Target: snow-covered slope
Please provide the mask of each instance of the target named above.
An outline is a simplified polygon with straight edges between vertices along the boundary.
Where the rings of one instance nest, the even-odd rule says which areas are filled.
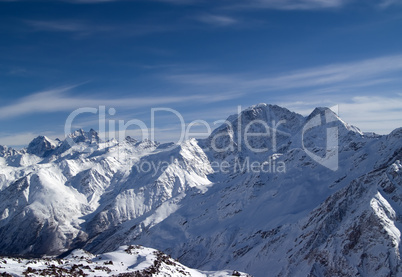
[[[237,276],[250,277],[247,274],[236,271],[201,271],[189,268],[181,264],[167,255],[155,249],[134,245],[128,246],[121,246],[116,251],[97,255],[92,254],[86,251],[79,249],[74,250],[72,253],[63,259],[46,258],[36,259],[6,258],[6,257],[0,258],[0,273],[3,276],[119,276],[124,277],[128,276],[137,277],[187,277],[191,276],[196,277],[222,277]]]
[[[82,248],[93,253],[103,253],[116,250],[121,245],[141,244],[164,251],[187,266],[203,270],[237,269],[258,276],[349,276],[397,276],[402,273],[400,257],[400,238],[402,211],[401,163],[402,159],[402,127],[385,136],[363,133],[356,127],[347,124],[328,108],[316,108],[307,118],[279,106],[259,104],[229,118],[206,139],[198,140],[192,139],[174,147],[149,141],[138,142],[131,138],[121,142],[114,141],[102,142],[95,131],[78,130],[63,141],[52,141],[43,136],[35,139],[26,150],[17,151],[0,146],[0,255],[20,255],[27,256],[58,255],[76,248]]]

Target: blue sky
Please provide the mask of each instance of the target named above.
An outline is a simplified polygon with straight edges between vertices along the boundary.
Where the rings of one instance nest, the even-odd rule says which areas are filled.
[[[338,0],[253,0],[247,1],[225,0],[208,1],[204,0],[117,1],[109,0],[32,1],[0,1],[0,145],[23,146],[36,136],[42,134],[53,138],[64,136],[65,120],[75,109],[85,107],[97,108],[101,105],[115,109],[115,115],[107,115],[107,121],[139,119],[151,128],[151,108],[164,107],[178,110],[187,124],[195,120],[204,120],[214,126],[213,122],[236,112],[239,104],[244,108],[261,102],[281,105],[306,115],[315,107],[338,105],[340,118],[365,130],[385,134],[402,125],[402,35],[402,3],[398,0],[372,0],[368,1]],[[175,140],[180,129],[177,116],[168,112],[158,112],[155,122],[156,139],[160,141]],[[87,113],[79,116],[74,122],[74,128],[99,129],[97,115]]]

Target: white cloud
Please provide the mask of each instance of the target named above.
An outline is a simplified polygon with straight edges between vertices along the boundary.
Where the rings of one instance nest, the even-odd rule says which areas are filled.
[[[284,90],[285,94],[270,94],[270,100],[289,109],[307,115],[317,106],[328,106],[339,105],[340,115],[346,122],[353,124],[365,131],[372,131],[383,134],[388,133],[394,129],[402,126],[402,93],[393,89],[401,84],[398,76],[402,71],[402,55],[394,55],[346,63],[334,64],[312,68],[303,69],[287,73],[283,73],[276,76],[264,76],[232,74],[208,74],[204,73],[194,74],[179,74],[167,76],[170,81],[176,82],[186,85],[202,87],[223,91],[237,91],[236,97],[263,92]],[[289,102],[290,98],[304,100],[297,102]],[[354,94],[363,96],[351,98]],[[379,92],[374,94],[373,89]],[[381,90],[377,89],[383,85]],[[299,89],[303,89],[301,94]],[[370,89],[370,94],[366,91]]]
[[[266,7],[270,7],[279,9],[292,10],[300,10],[298,9],[305,10],[313,9],[332,8],[339,7],[344,5],[346,1],[342,0],[287,0],[283,1],[279,0],[260,0],[256,2],[262,3],[260,4],[262,5],[266,5]]]
[[[27,20],[26,23],[38,31],[51,31],[72,32],[84,32],[93,31],[93,29],[89,26],[82,22],[76,21],[45,21],[31,20]]]
[[[287,10],[292,10],[290,11],[298,10],[302,11],[311,10],[322,10],[337,9],[347,7],[350,3],[357,2],[352,0],[256,0],[242,1],[238,0],[236,1],[220,1],[225,5],[223,9],[230,10],[240,10],[251,9],[255,10],[260,9]],[[373,8],[388,8],[393,6],[402,4],[402,0],[373,0],[359,3],[370,6]]]
[[[75,109],[82,107],[97,107],[101,105],[117,108],[128,108],[132,109],[142,107],[146,107],[157,106],[176,103],[186,103],[197,102],[208,103],[222,101],[228,99],[229,95],[222,95],[218,94],[213,96],[202,94],[196,94],[184,96],[177,95],[175,96],[140,97],[120,98],[102,98],[95,95],[91,97],[81,97],[69,95],[67,92],[78,86],[72,86],[63,88],[56,89],[35,93],[25,97],[14,103],[7,106],[0,107],[0,119],[10,118],[28,114],[39,113],[47,113],[65,111],[72,111]]]
[[[138,36],[155,33],[166,32],[172,32],[183,29],[183,26],[178,26],[166,24],[107,24],[83,20],[68,19],[64,20],[24,20],[24,23],[34,31],[37,32],[61,32],[75,34],[79,37],[84,37],[96,34],[105,34],[109,36],[116,36],[123,37]]]
[[[378,4],[380,8],[387,8],[394,5],[401,5],[402,3],[402,1],[400,0],[383,0]]]
[[[113,2],[124,1],[122,0],[54,0],[60,2],[64,2],[74,4],[96,4]],[[153,0],[151,1],[159,2],[163,2],[171,4],[180,5],[187,5],[202,2],[202,0]],[[33,0],[0,0],[0,2],[26,2],[31,1]]]
[[[65,2],[66,2],[86,4],[100,3],[111,2],[115,2],[119,0],[61,0]]]
[[[247,1],[247,3],[239,1],[231,4],[227,8],[234,9],[246,8],[263,9],[291,10],[310,10],[325,9],[342,7],[350,1],[346,0],[250,0],[252,1]]]
[[[66,2],[80,4],[89,4],[93,3],[93,4],[97,3],[112,2],[121,1],[119,0],[55,0],[61,2]],[[0,2],[28,2],[28,0],[0,0]]]
[[[402,69],[402,55],[396,55],[360,61],[352,63],[336,64],[298,71],[280,76],[251,80],[248,84],[252,86],[266,86],[274,88],[286,88],[309,87],[336,84],[347,82],[350,82],[354,84],[359,83],[362,81],[368,81],[373,82],[373,78],[381,77],[385,74],[401,71]]]
[[[237,20],[231,17],[222,15],[207,14],[203,14],[196,17],[194,18],[198,21],[208,24],[218,26],[227,26],[235,24],[238,22]]]
[[[394,79],[390,78],[389,74],[396,73],[402,71],[402,55],[394,55],[348,63],[327,65],[313,68],[308,68],[296,71],[281,74],[276,76],[258,77],[251,78],[243,75],[215,74],[200,73],[198,74],[178,74],[165,76],[169,80],[185,84],[212,86],[217,86],[229,88],[236,88],[247,93],[261,89],[268,90],[277,89],[288,89],[312,87],[327,87],[333,85],[340,85],[357,87],[393,81]]]
[[[311,10],[330,9],[344,7],[353,0],[269,0],[229,1],[216,0],[215,4],[223,4],[226,9],[266,9],[289,10]],[[58,0],[56,1],[74,4],[98,4],[115,2],[119,2],[124,0]],[[191,5],[199,3],[205,3],[209,0],[151,0],[151,1],[171,4],[176,5]],[[375,0],[374,4],[381,8],[388,8],[388,7],[401,4],[401,0]],[[28,2],[28,0],[0,0],[0,2]]]

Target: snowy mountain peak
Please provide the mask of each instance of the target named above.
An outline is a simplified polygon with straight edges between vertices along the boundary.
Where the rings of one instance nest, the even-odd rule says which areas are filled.
[[[91,129],[90,130],[89,132],[86,132],[82,129],[78,129],[69,135],[69,138],[72,138],[75,143],[85,142],[94,143],[98,143],[101,141],[98,134],[95,130]]]
[[[0,145],[0,157],[3,157],[9,154],[12,149],[11,149],[6,146],[4,146]]]
[[[90,129],[90,131],[88,133],[88,138],[91,142],[92,143],[99,143],[100,141],[99,135],[98,132],[92,129]]]
[[[359,135],[362,136],[364,135],[362,131],[357,127],[349,124],[342,120],[334,111],[327,107],[318,107],[313,110],[313,111],[308,117],[307,115],[306,122],[307,124],[312,122],[318,119],[321,123],[318,125],[327,125],[331,124],[332,125],[336,124],[335,125],[342,128],[341,133],[341,135],[346,133],[350,131],[351,132]]]
[[[219,156],[223,158],[227,157],[232,154],[239,153],[250,156],[262,156],[259,154],[270,152],[275,153],[287,145],[290,138],[303,126],[305,119],[302,115],[292,112],[285,108],[280,107],[276,105],[263,104],[259,104],[243,110],[241,113],[228,117],[227,121],[212,132],[212,133],[207,139],[199,142],[203,148],[215,151],[215,157]]]
[[[128,143],[134,144],[138,142],[139,141],[129,136],[126,136],[125,141]]]
[[[45,136],[38,136],[30,142],[27,149],[27,153],[42,157],[49,155],[53,149],[54,150],[57,147],[58,143],[50,139]]]
[[[387,136],[397,138],[402,138],[402,127],[400,128],[398,128],[392,131],[392,132]]]
[[[267,123],[273,123],[269,121],[278,121],[289,118],[297,117],[301,120],[302,116],[296,113],[292,112],[285,108],[277,105],[268,104],[264,103],[259,104],[255,105],[245,109],[236,117],[237,121],[240,118],[245,118],[242,120],[249,120],[249,121],[262,119],[267,121]],[[232,116],[228,118],[233,118]]]
[[[85,131],[81,128],[82,129],[78,129],[74,131],[74,132],[69,135],[69,136],[73,138],[83,136],[85,135]]]
[[[311,115],[315,115],[319,113],[325,112],[329,111],[328,112],[336,113],[333,110],[327,107],[317,107],[315,108],[314,109],[312,113],[311,111]]]

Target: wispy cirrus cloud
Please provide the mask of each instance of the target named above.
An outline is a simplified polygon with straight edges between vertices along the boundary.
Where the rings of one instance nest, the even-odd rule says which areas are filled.
[[[378,3],[378,4],[380,8],[386,8],[396,5],[401,5],[402,3],[402,1],[400,0],[383,0]]]
[[[306,115],[310,113],[314,107],[339,105],[340,115],[346,122],[353,124],[365,131],[374,131],[378,133],[385,134],[402,125],[402,92],[394,89],[401,86],[401,82],[399,77],[402,72],[402,55],[392,55],[346,63],[332,64],[311,68],[307,68],[271,76],[263,76],[259,73],[251,74],[209,74],[204,72],[188,74],[177,74],[164,76],[169,80],[190,87],[204,87],[208,90],[231,91],[236,91],[236,98],[248,95],[268,92],[270,103],[275,103]],[[297,102],[292,102],[288,99],[302,99]],[[269,93],[281,91],[284,93]]]
[[[99,3],[112,2],[125,1],[123,0],[58,0],[60,1],[73,3],[80,4],[92,4]],[[163,2],[171,4],[180,5],[186,5],[202,2],[202,0],[153,0],[151,1],[158,2]],[[136,0],[139,1],[141,0]]]
[[[244,9],[262,9],[285,10],[289,10],[293,11],[302,10],[324,10],[340,8],[346,7],[356,1],[350,0],[251,0],[246,2],[244,1],[239,1],[223,2],[224,8],[237,10]],[[396,5],[401,4],[401,0],[376,0],[372,1],[368,1],[363,4],[375,7],[387,8]]]
[[[60,1],[67,2],[81,4],[93,4],[98,3],[113,2],[120,1],[118,0],[62,0]]]
[[[115,25],[111,24],[109,25],[81,20],[24,20],[25,24],[30,27],[33,31],[40,32],[61,32],[75,34],[82,36],[105,34],[112,36],[121,36],[125,37],[145,35],[155,33],[176,31],[181,29],[181,27],[172,25],[163,24],[131,24]]]
[[[121,0],[54,0],[60,2],[65,2],[79,4],[94,4],[99,3],[112,2],[116,2]],[[0,2],[32,2],[34,1],[24,0],[0,0]]]
[[[36,31],[53,31],[58,32],[56,31],[63,32],[90,32],[107,31],[111,29],[109,28],[102,27],[96,26],[94,29],[94,26],[83,22],[77,21],[50,21],[30,20],[26,20],[25,23],[30,26]]]
[[[227,4],[226,8],[231,9],[265,9],[288,10],[313,10],[334,8],[338,8],[346,5],[350,1],[346,0],[252,0],[247,2],[239,1],[232,2],[229,4]]]
[[[212,14],[201,14],[203,15],[196,16],[195,19],[196,20],[200,22],[212,25],[219,26],[227,26],[232,25],[238,23],[238,22],[239,21],[234,18],[229,16]]]
[[[294,88],[303,87],[324,86],[334,84],[346,83],[347,82],[353,84],[360,83],[367,81],[371,82],[375,79],[384,77],[384,74],[389,74],[393,72],[398,72],[402,70],[402,55],[398,55],[394,56],[389,56],[365,60],[356,62],[340,64],[336,64],[308,69],[298,71],[280,76],[264,78],[249,81],[247,85],[254,86],[264,86],[276,88]]]
[[[246,1],[240,0],[228,1],[218,0],[214,2],[214,7],[223,7],[226,9],[265,9],[288,10],[314,10],[339,8],[345,6],[354,1],[350,0],[252,0]],[[158,2],[176,5],[188,5],[208,3],[208,0],[149,0],[154,2]],[[116,2],[122,2],[125,0],[56,0],[54,1],[76,4],[98,4]],[[376,0],[369,3],[382,8],[388,8],[388,7],[401,4],[401,0]],[[32,2],[29,0],[0,0],[0,2]],[[136,1],[141,2],[141,0]]]
[[[101,105],[118,108],[127,108],[131,109],[148,107],[162,105],[184,103],[195,101],[202,103],[208,103],[217,102],[225,100],[229,97],[233,97],[233,95],[213,95],[197,94],[182,96],[184,95],[162,96],[152,97],[106,98],[96,95],[89,97],[75,96],[68,93],[77,86],[61,88],[34,93],[22,98],[15,102],[5,106],[0,106],[0,120],[29,114],[58,112],[65,111],[70,111],[82,107],[97,107]]]
[[[195,85],[216,86],[230,88],[237,88],[244,91],[251,92],[262,88],[266,90],[281,90],[286,89],[330,86],[334,85],[363,86],[372,84],[389,82],[393,81],[392,75],[402,71],[402,55],[395,55],[369,59],[348,63],[334,64],[298,70],[284,73],[274,76],[266,76],[252,77],[242,74],[210,74],[206,73],[184,74],[174,74],[165,76],[168,80],[189,85]]]
[[[53,1],[64,2],[74,4],[96,4],[112,2],[121,2],[125,0],[55,0]],[[203,0],[152,0],[150,1],[159,2],[163,2],[171,4],[180,5],[187,5],[196,3],[203,2]],[[32,0],[0,0],[0,2],[32,2]],[[138,2],[141,0],[137,0]]]

